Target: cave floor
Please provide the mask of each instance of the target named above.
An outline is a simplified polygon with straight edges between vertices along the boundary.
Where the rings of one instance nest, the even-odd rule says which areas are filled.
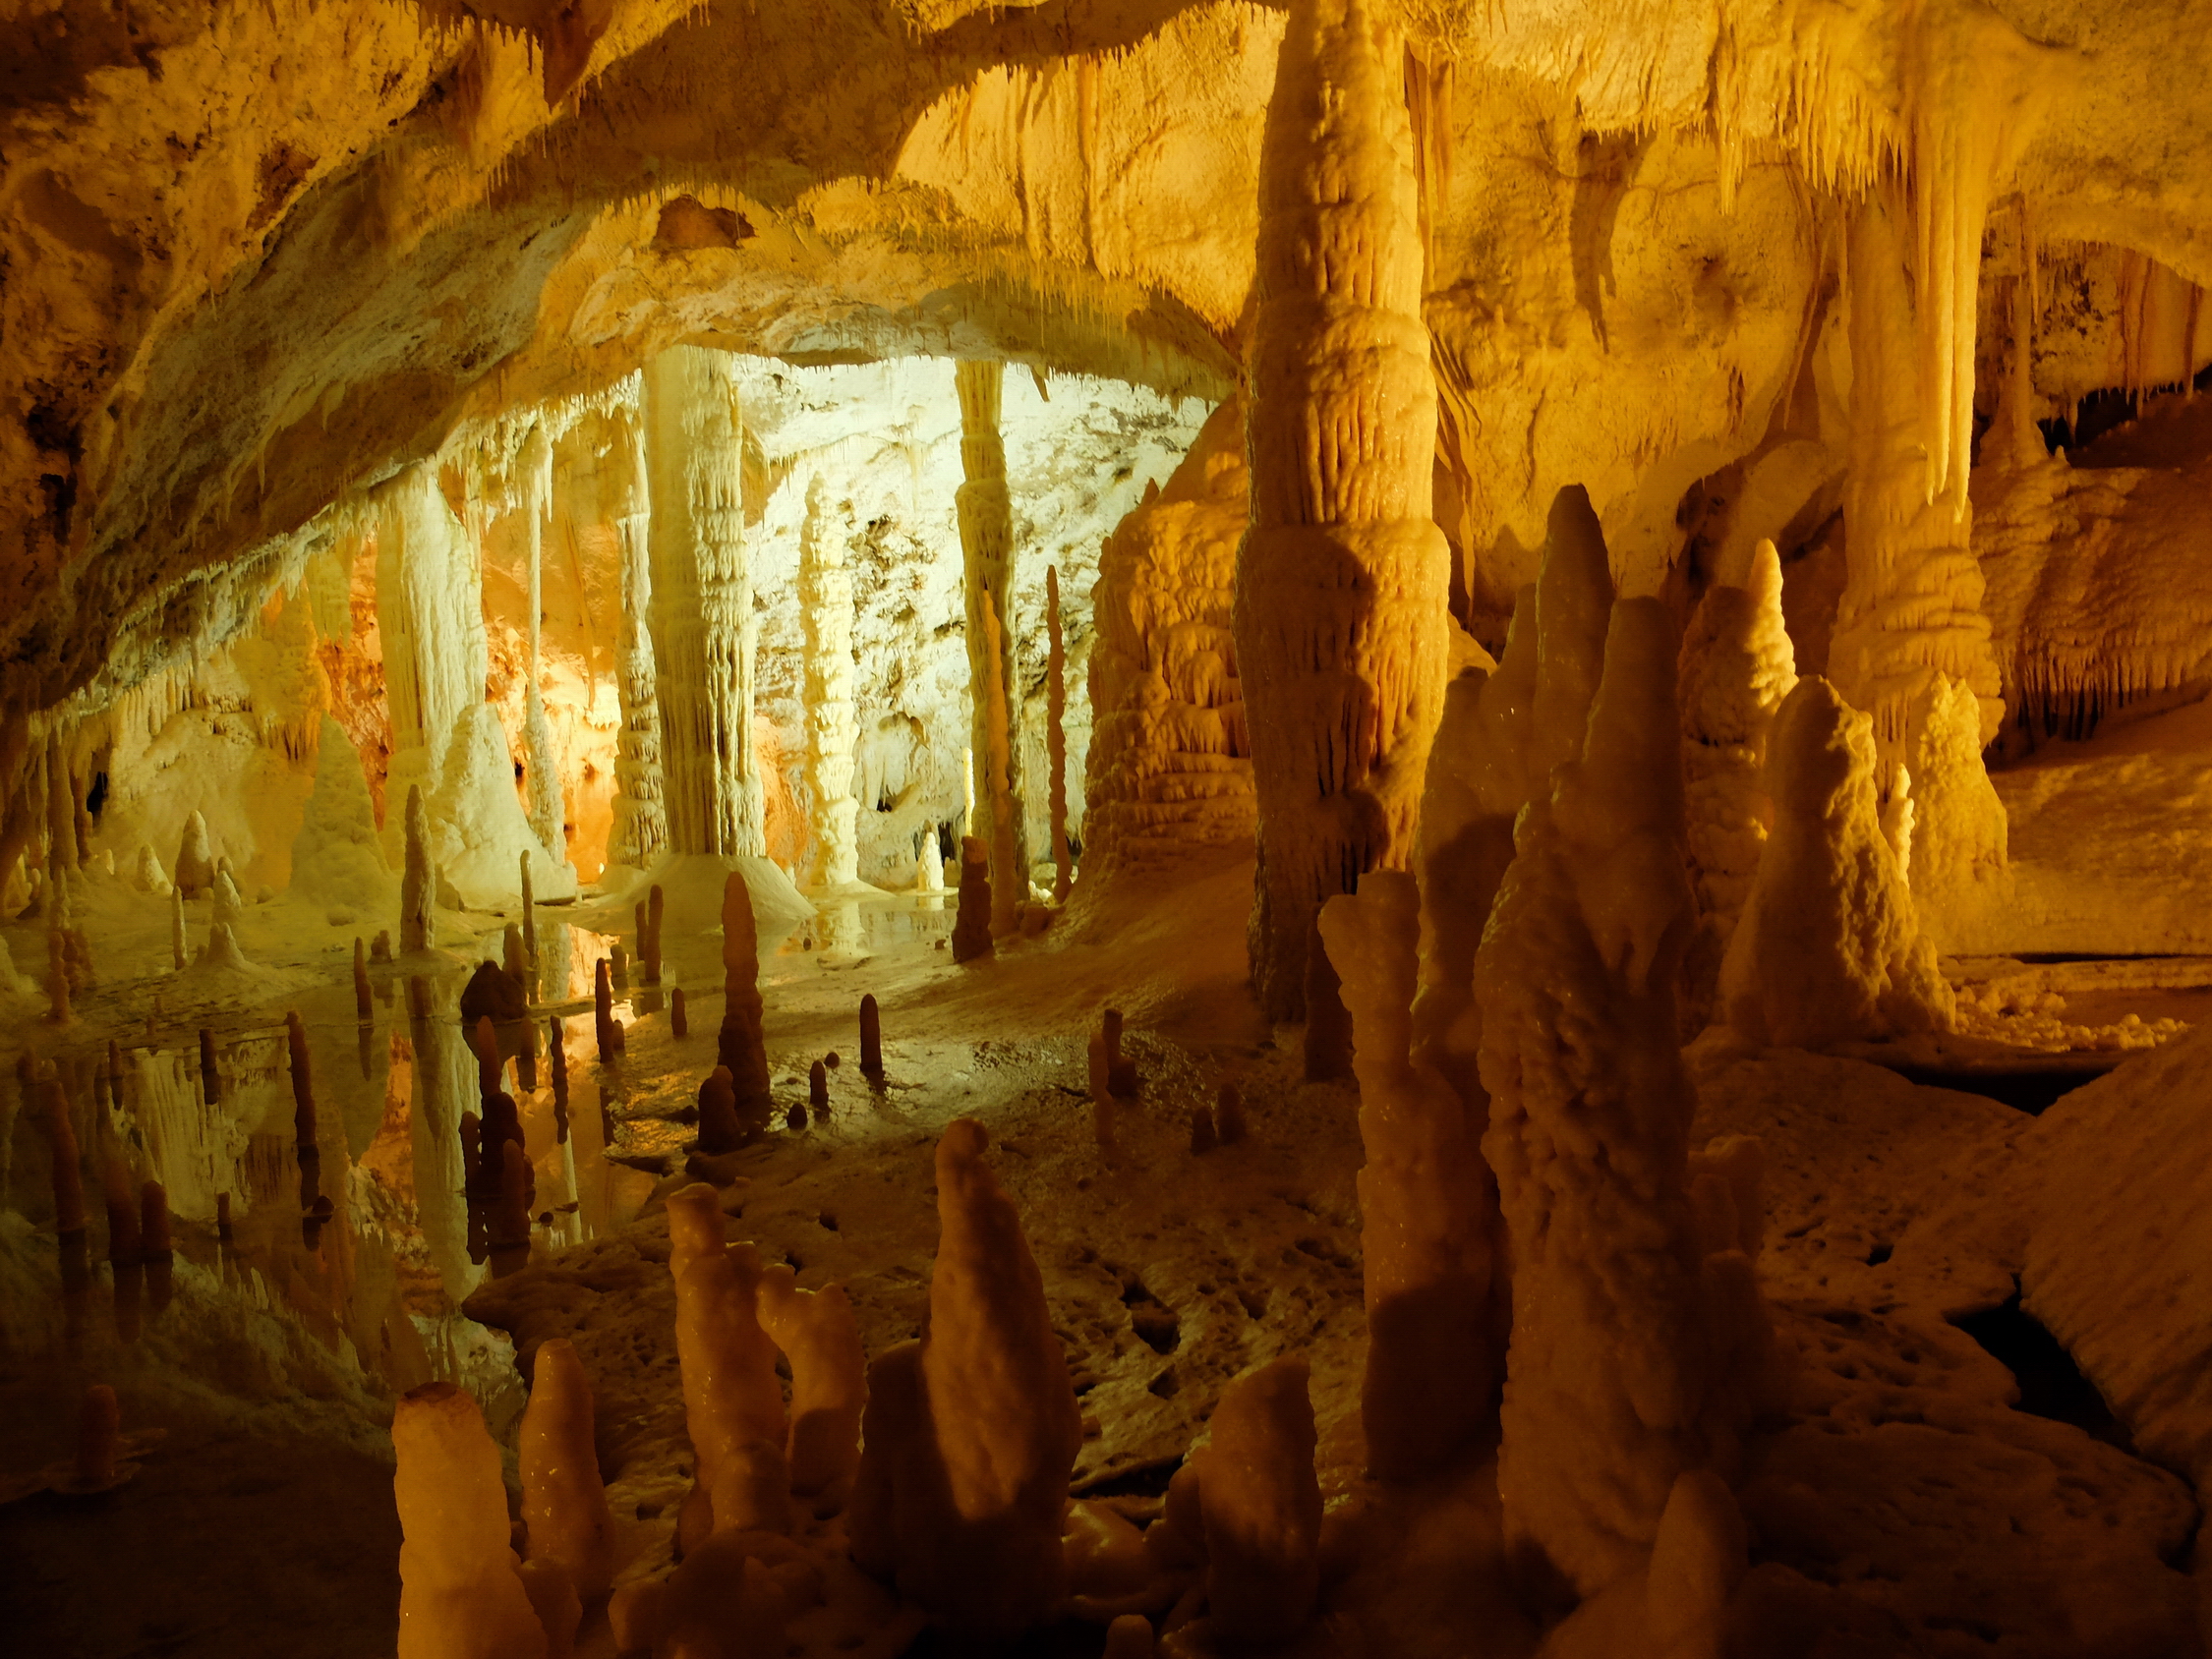
[[[111,1268],[97,1190],[82,1272],[56,1248],[46,1140],[10,1089],[0,1252],[0,1476],[66,1458],[76,1397],[91,1381],[116,1387],[127,1427],[168,1430],[131,1485],[89,1501],[45,1493],[0,1508],[0,1625],[44,1654],[265,1654],[391,1652],[398,1595],[387,1429],[395,1394],[437,1376],[468,1385],[508,1447],[537,1343],[573,1339],[599,1391],[602,1466],[632,1551],[666,1551],[686,1464],[659,1196],[684,1179],[685,1108],[712,1057],[721,1007],[718,937],[670,916],[667,985],[617,998],[629,1045],[610,1066],[591,1055],[590,969],[609,943],[588,907],[540,907],[541,999],[564,1026],[570,1104],[557,1114],[546,1056],[520,1101],[540,1216],[527,1260],[490,1259],[472,1237],[453,1127],[476,1086],[454,1007],[480,934],[493,952],[503,916],[445,917],[459,937],[440,956],[378,967],[374,1018],[360,1026],[336,938],[286,954],[262,936],[270,978],[164,1007],[148,1042],[144,1021],[167,952],[166,909],[97,936],[108,977],[69,1028],[20,1021],[16,1041],[62,1064],[90,1169],[109,1158],[166,1181],[179,1226],[173,1264]],[[845,1284],[872,1353],[919,1330],[935,1234],[930,1151],[948,1120],[972,1115],[992,1130],[992,1164],[1022,1212],[1083,1406],[1075,1490],[1143,1522],[1229,1378],[1286,1351],[1310,1360],[1331,1511],[1332,1619],[1310,1652],[1529,1653],[1538,1626],[1514,1594],[1486,1464],[1449,1471],[1422,1492],[1380,1494],[1361,1478],[1357,1406],[1362,1331],[1355,1092],[1301,1079],[1294,1031],[1270,1032],[1242,987],[1249,863],[1228,863],[1120,904],[1095,904],[985,963],[956,968],[942,947],[955,899],[893,895],[837,907],[761,953],[778,1112],[806,1101],[808,1063],[835,1050],[830,1110],[730,1159],[732,1230],[815,1284]],[[2005,1304],[2012,1280],[1965,1190],[1993,1193],[2029,1118],[1978,1095],[1922,1087],[1860,1060],[1742,1052],[1710,1040],[1691,1052],[1704,1105],[1696,1136],[1753,1131],[1770,1147],[1767,1290],[1800,1374],[1798,1405],[1748,1448],[1744,1502],[1774,1604],[1860,1630],[1868,1653],[1987,1653],[1955,1621],[1996,1631],[2006,1653],[2180,1655],[2188,1582],[2173,1570],[2195,1512],[2181,1485],[2081,1427],[2014,1409],[2012,1375],[1948,1320]],[[1125,1010],[1141,1082],[1102,1154],[1085,1093],[1084,1040],[1109,1001]],[[307,1021],[319,1103],[317,1159],[297,1160],[280,1015],[290,1007]],[[2132,1594],[2136,1624],[2115,1630],[2049,1572],[2070,1550]],[[807,1631],[806,1651],[898,1652],[912,1624],[843,1607],[849,1628]],[[1249,1142],[1194,1156],[1190,1123],[1233,1080],[1252,1121]],[[883,1006],[884,1085],[858,1075],[856,1008],[863,992]],[[197,1025],[216,1029],[222,1100],[202,1099]],[[93,1075],[110,1034],[123,1040],[126,1072],[113,1109]],[[411,969],[430,982],[436,1013],[410,1022],[400,982]],[[673,1037],[665,991],[687,987],[690,1034]],[[1095,1636],[1061,1631],[1054,1651],[1095,1650]],[[231,1235],[215,1236],[216,1194],[230,1193]]]

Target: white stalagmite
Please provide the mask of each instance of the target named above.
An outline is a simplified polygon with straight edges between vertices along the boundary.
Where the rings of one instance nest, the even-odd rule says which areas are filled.
[[[1493,1341],[1496,1211],[1491,1176],[1479,1149],[1482,1125],[1466,1099],[1433,1067],[1409,1057],[1422,902],[1412,876],[1378,870],[1363,877],[1358,895],[1336,895],[1321,910],[1320,929],[1355,1027],[1354,1064],[1360,1087],[1359,1124],[1367,1162],[1358,1176],[1368,1345],[1361,1400],[1370,1470],[1383,1479],[1412,1479],[1432,1473],[1488,1424],[1501,1365]]]
[[[399,1659],[543,1659],[546,1636],[527,1594],[512,1547],[499,1455],[474,1399],[451,1383],[437,1382],[413,1391],[398,1402],[391,1433],[397,1458],[394,1490],[402,1529]]]
[[[374,808],[358,753],[342,727],[326,714],[321,718],[314,785],[299,831],[293,840],[291,893],[343,920],[389,911],[394,885],[376,827]]]
[[[408,786],[404,818],[404,865],[401,887],[400,948],[404,953],[431,949],[436,944],[436,871],[432,860],[428,811],[419,782]]]
[[[522,509],[527,521],[527,564],[528,649],[524,731],[526,783],[532,831],[555,868],[566,864],[563,798],[557,749],[545,706],[541,681],[541,636],[544,605],[542,580],[543,543],[553,507],[553,452],[544,423],[533,424],[517,461],[523,480]]]
[[[1980,702],[1966,682],[1944,675],[1916,705],[1903,771],[1909,777],[1911,811],[1899,854],[1923,932],[1939,949],[1962,949],[1976,923],[1992,916],[2011,896],[2008,817],[1984,764]]]
[[[822,480],[818,474],[809,482],[800,543],[798,598],[804,632],[808,780],[812,791],[813,864],[808,885],[838,889],[857,883],[857,800],[853,793],[854,752],[859,730],[853,698],[852,593],[841,524],[833,522]]]
[[[1422,311],[1424,252],[1401,41],[1359,0],[1299,0],[1292,8],[1262,138],[1257,300],[1248,366],[1252,519],[1239,558],[1236,638],[1248,708],[1258,806],[1259,860],[1252,929],[1253,981],[1266,1013],[1281,1020],[1303,1012],[1309,944],[1318,905],[1371,868],[1404,868],[1410,862],[1428,744],[1441,710],[1447,657],[1448,546],[1430,515],[1436,400]]]
[[[1773,816],[1765,775],[1770,732],[1777,710],[1796,683],[1793,649],[1782,618],[1780,566],[1773,542],[1760,541],[1744,587],[1715,586],[1704,597],[1684,638],[1677,672],[1686,795],[1689,861],[1698,909],[1698,927],[1685,951],[1685,1012],[1700,1025],[1710,1010],[1724,950],[1752,887]]]
[[[1006,1640],[1045,1619],[1060,1601],[1067,1573],[1061,1545],[1062,1517],[1082,1427],[1068,1366],[1019,1216],[982,1158],[989,1136],[981,1124],[963,1117],[950,1124],[935,1155],[940,1233],[926,1337],[884,1353],[871,1365],[861,1462],[849,1516],[854,1560],[965,1633]]]
[[[966,645],[970,670],[972,827],[968,830],[990,848],[993,891],[1007,920],[993,924],[1003,939],[1013,937],[1014,911],[1028,887],[1021,781],[1012,715],[1018,681],[1010,620],[1014,569],[1013,521],[1000,421],[1004,364],[994,361],[960,361],[955,371],[961,415],[961,452],[964,480],[955,494],[963,554]]]
[[[1724,958],[1720,982],[1720,1008],[1727,1023],[1757,1043],[1804,1048],[1950,1027],[1953,1006],[1932,944],[1923,936],[1897,854],[1884,830],[1876,788],[1876,748],[1870,716],[1849,708],[1829,682],[1816,676],[1801,680],[1781,706],[1772,736],[1768,778],[1775,819],[1754,886]]]
[[[1475,968],[1483,1018],[1482,1074],[1492,1105],[1484,1149],[1496,1175],[1513,1254],[1514,1317],[1505,1387],[1498,1481],[1509,1534],[1538,1546],[1586,1595],[1645,1564],[1678,1474],[1693,1467],[1731,1469],[1747,1420],[1764,1310],[1741,1253],[1706,1255],[1688,1194],[1688,1133],[1696,1102],[1677,1048],[1674,982],[1693,910],[1683,860],[1684,826],[1674,681],[1677,639],[1658,600],[1617,603],[1582,755],[1553,772],[1550,790],[1531,802]]]
[[[176,861],[174,886],[187,898],[203,897],[212,885],[214,866],[208,831],[203,812],[196,810],[187,817]]]
[[[439,875],[466,902],[490,907],[512,900],[518,853],[539,843],[514,788],[513,761],[495,711],[484,698],[489,666],[479,552],[440,487],[438,464],[425,461],[377,488],[377,609],[393,748],[385,784],[388,801],[419,785],[425,798],[432,850]],[[574,874],[555,867],[540,880],[543,896],[566,896],[574,891]],[[404,829],[388,811],[382,832],[388,861],[399,851]],[[454,469],[466,478],[469,463]]]
[[[657,679],[649,622],[652,586],[648,479],[643,423],[635,407],[625,406],[611,424],[614,436],[601,459],[605,508],[615,521],[620,557],[619,624],[616,651],[616,677],[622,722],[615,766],[616,787],[610,842],[610,862],[637,869],[647,868],[667,847]]]
[[[744,533],[741,426],[734,369],[728,353],[681,345],[660,354],[644,370],[644,407],[650,474],[651,626],[659,711],[664,810],[670,853],[765,857],[763,799],[753,728],[755,623]]]

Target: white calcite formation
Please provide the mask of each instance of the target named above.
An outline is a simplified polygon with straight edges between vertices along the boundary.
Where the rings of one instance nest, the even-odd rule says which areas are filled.
[[[1684,824],[1673,687],[1677,640],[1662,608],[1651,600],[1616,604],[1582,754],[1554,771],[1548,794],[1531,801],[1475,969],[1483,1015],[1482,1074],[1492,1104],[1483,1149],[1495,1174],[1512,1248],[1514,1315],[1504,1393],[1498,1477],[1508,1532],[1536,1546],[1586,1594],[1645,1564],[1678,1476],[1698,1467],[1733,1472],[1749,1423],[1764,1316],[1748,1259],[1733,1250],[1708,1256],[1690,1201],[1688,1135],[1696,1101],[1679,1058],[1674,981],[1693,913],[1683,861]]]
[[[1752,890],[1727,948],[1719,981],[1719,1010],[1727,1023],[1757,1043],[1815,1048],[1842,1041],[1950,1029],[1953,1008],[1933,945],[1923,935],[1897,851],[1884,831],[1876,789],[1876,750],[1870,717],[1849,708],[1827,680],[1804,678],[1784,701],[1773,726],[1767,780],[1773,803],[1773,825]]]
[[[553,447],[542,422],[531,427],[516,463],[522,475],[521,510],[527,524],[527,656],[524,731],[525,767],[529,821],[539,846],[546,850],[555,867],[566,866],[565,813],[561,785],[562,770],[543,697],[541,659],[541,621],[544,613],[543,577],[545,531],[553,508]]]
[[[1016,671],[1011,625],[1011,600],[1015,561],[1013,516],[1000,423],[1003,365],[997,362],[961,362],[956,375],[961,415],[961,456],[965,479],[958,495],[970,683],[972,790],[979,810],[971,830],[990,851],[992,887],[999,900],[993,926],[1002,934],[1012,934],[1016,907],[1028,885],[1021,778],[1010,714]]]
[[[401,879],[399,944],[403,952],[425,951],[435,946],[437,934],[437,873],[432,860],[429,813],[419,782],[408,786],[403,821],[403,874]]]
[[[670,853],[758,858],[764,854],[761,782],[753,731],[753,590],[746,555],[741,460],[742,430],[737,389],[728,353],[678,346],[657,357],[645,370],[643,403],[650,473],[651,629],[657,680],[664,808]]]
[[[1061,1516],[1082,1429],[1066,1360],[1019,1218],[982,1157],[989,1136],[979,1123],[960,1118],[947,1129],[935,1155],[940,1231],[925,1337],[879,1356],[871,1365],[861,1459],[849,1516],[854,1559],[960,1630],[1004,1640],[1043,1621],[1064,1590]]]
[[[1303,0],[1291,10],[1262,149],[1255,311],[1249,350],[1248,448],[1252,467],[1251,526],[1239,555],[1236,638],[1252,743],[1260,850],[1252,929],[1253,984],[1272,1018],[1296,1017],[1304,1008],[1309,943],[1318,906],[1368,869],[1410,862],[1428,742],[1440,713],[1447,655],[1447,546],[1430,514],[1436,399],[1421,307],[1424,261],[1412,140],[1403,94],[1403,45],[1360,0]]]
[[[1699,919],[1685,961],[1686,1015],[1701,1025],[1717,986],[1722,954],[1750,891],[1774,815],[1766,778],[1770,735],[1776,711],[1796,683],[1793,649],[1782,618],[1782,573],[1773,543],[1763,540],[1755,549],[1748,581],[1742,586],[1716,585],[1702,600],[1683,640],[1678,674],[1689,858]]]
[[[354,745],[334,719],[324,715],[317,752],[315,785],[292,848],[291,895],[319,909],[326,921],[339,926],[388,915],[396,888],[377,828],[374,807]]]
[[[1196,849],[1250,845],[1255,821],[1250,745],[1232,629],[1237,551],[1249,518],[1243,404],[1232,398],[1216,409],[1164,487],[1151,490],[1104,542],[1091,603],[1096,634],[1088,666],[1094,724],[1085,784],[1085,864],[1095,875],[1173,864]]]
[[[852,589],[845,567],[842,527],[835,522],[820,476],[809,481],[799,564],[799,600],[805,622],[805,681],[808,727],[807,778],[811,786],[814,850],[809,886],[843,888],[857,883],[857,801],[853,794],[853,753],[858,731],[852,694],[854,664],[851,644]]]
[[[657,679],[650,623],[652,573],[647,460],[642,420],[633,406],[608,422],[611,437],[601,457],[602,507],[615,525],[619,572],[615,668],[620,722],[615,784],[608,855],[610,863],[642,870],[667,849],[668,835],[664,804]]]

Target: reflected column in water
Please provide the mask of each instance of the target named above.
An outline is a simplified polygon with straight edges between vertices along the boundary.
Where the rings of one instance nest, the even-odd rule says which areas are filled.
[[[470,1261],[458,1121],[464,1104],[474,1096],[477,1064],[455,1021],[436,1013],[428,981],[410,975],[407,992],[413,1081],[410,1139],[417,1209],[427,1251],[449,1300],[457,1306],[479,1279]]]

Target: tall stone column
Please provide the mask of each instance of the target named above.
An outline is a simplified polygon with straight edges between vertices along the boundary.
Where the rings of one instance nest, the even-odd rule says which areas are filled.
[[[668,848],[668,830],[664,806],[657,678],[649,616],[652,590],[648,476],[644,424],[637,410],[624,408],[610,420],[611,440],[600,457],[601,501],[615,525],[621,558],[616,674],[621,718],[610,850],[611,862],[644,870]]]
[[[809,481],[800,542],[799,600],[805,643],[805,688],[814,849],[809,885],[836,888],[857,883],[857,802],[852,790],[857,722],[853,694],[852,593],[842,527],[832,522],[820,476]]]
[[[1304,1015],[1308,953],[1319,905],[1372,868],[1405,868],[1411,859],[1427,751],[1440,713],[1447,655],[1449,553],[1430,512],[1436,401],[1421,307],[1425,259],[1399,35],[1375,22],[1364,0],[1295,0],[1262,139],[1256,314],[1248,361],[1251,519],[1238,563],[1235,636],[1247,707],[1258,809],[1258,871],[1251,930],[1252,980],[1267,1014],[1286,1021]]]
[[[753,739],[754,636],[751,582],[745,554],[741,474],[742,430],[733,362],[727,353],[675,346],[646,366],[644,399],[652,508],[649,539],[652,590],[649,611],[657,674],[665,814],[671,853],[765,857],[761,787]]]
[[[520,457],[528,541],[527,601],[528,605],[528,657],[524,738],[529,816],[533,831],[554,865],[566,865],[565,812],[556,748],[540,686],[543,602],[542,570],[544,538],[553,506],[553,450],[543,424],[533,425]]]
[[[977,812],[970,831],[994,849],[991,873],[994,893],[1018,898],[1026,892],[1027,872],[1019,747],[1014,740],[1011,712],[1018,704],[1010,601],[1014,559],[1012,516],[1000,424],[1003,363],[962,361],[956,366],[956,379],[962,420],[961,449],[964,478],[956,497],[963,553],[966,644],[970,667],[972,790]],[[1011,819],[1002,834],[997,821],[1002,812]]]

